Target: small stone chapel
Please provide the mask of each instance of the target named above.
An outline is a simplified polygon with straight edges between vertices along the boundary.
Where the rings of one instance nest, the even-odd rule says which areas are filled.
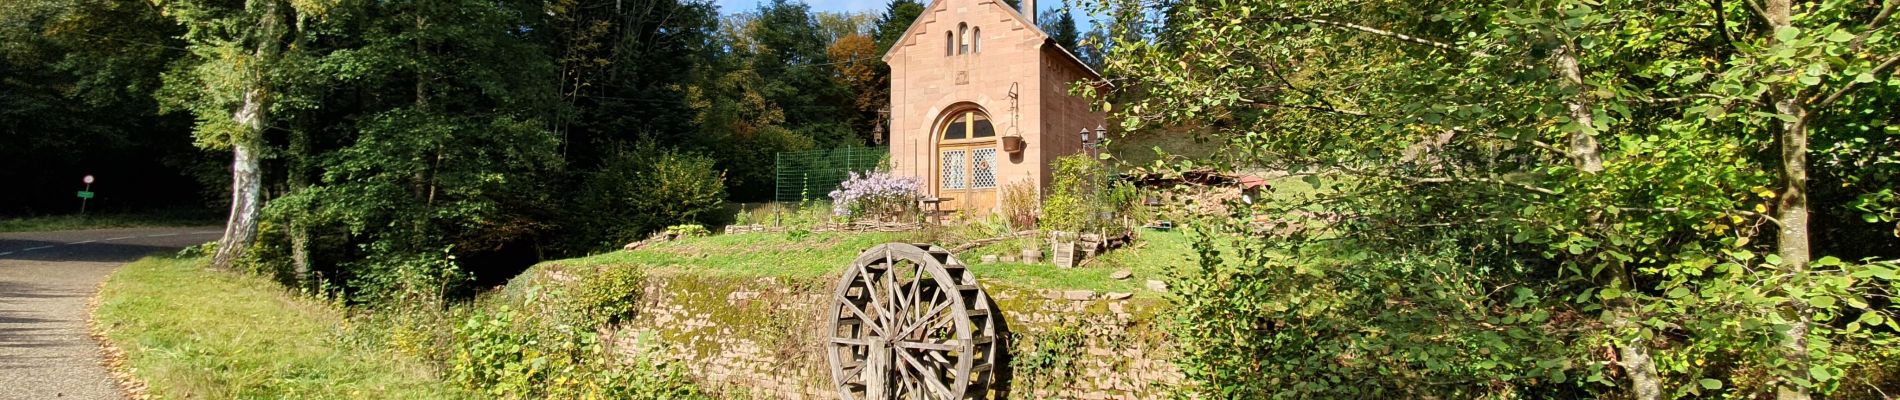
[[[940,200],[941,210],[983,215],[1000,209],[1000,188],[1022,182],[1045,194],[1054,158],[1085,151],[1082,130],[1094,131],[1105,124],[1104,113],[1092,111],[1086,99],[1068,93],[1076,81],[1106,85],[1100,74],[1049,38],[1034,22],[1035,0],[1022,0],[1023,13],[1000,0],[934,0],[882,58],[891,68],[890,141],[892,173],[921,179],[926,197]]]

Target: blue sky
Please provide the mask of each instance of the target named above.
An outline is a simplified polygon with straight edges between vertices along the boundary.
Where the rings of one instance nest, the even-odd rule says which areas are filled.
[[[882,14],[889,0],[803,0],[815,11],[846,12],[856,12],[865,11]],[[759,0],[714,0],[723,13],[727,13],[756,10],[763,1]],[[1086,14],[1076,10],[1074,14],[1079,30],[1086,31],[1090,26],[1090,21]],[[1046,10],[1060,8],[1063,0],[1038,0],[1037,9]],[[918,0],[926,5],[932,0]]]

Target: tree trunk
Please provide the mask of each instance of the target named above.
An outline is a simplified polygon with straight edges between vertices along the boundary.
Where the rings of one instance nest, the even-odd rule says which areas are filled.
[[[243,101],[233,117],[245,131],[233,136],[232,193],[231,207],[224,233],[213,259],[213,265],[218,268],[228,268],[250,248],[256,237],[261,210],[262,177],[260,151],[263,144],[262,133],[266,111],[265,94],[262,88],[252,88],[244,94]]]
[[[307,224],[292,221],[288,228],[288,236],[290,240],[294,278],[297,286],[302,287],[310,284],[312,280],[311,271],[311,257],[309,252],[310,234]]]
[[[1661,383],[1648,345],[1648,339],[1639,333],[1617,344],[1619,364],[1629,375],[1631,383],[1631,394],[1634,399],[1651,400],[1660,399],[1662,395],[1660,387]],[[1616,302],[1609,312],[1613,313],[1611,324],[1615,330],[1624,332],[1643,329],[1637,322],[1639,306],[1629,298],[1625,297]]]
[[[285,218],[288,220],[287,233],[291,246],[291,259],[296,286],[303,287],[311,283],[312,262],[309,250],[309,245],[311,240],[309,223],[306,216],[313,210],[302,209],[293,211]],[[288,170],[286,179],[290,188],[290,193],[299,193],[310,189],[310,160],[314,157],[309,146],[309,132],[302,129],[292,129],[287,158]]]
[[[1597,141],[1594,136],[1594,115],[1589,97],[1589,90],[1583,79],[1579,62],[1576,56],[1574,44],[1566,43],[1555,53],[1557,67],[1566,82],[1578,92],[1566,101],[1566,106],[1573,121],[1580,125],[1580,129],[1569,134],[1567,138],[1566,155],[1572,160],[1575,167],[1586,173],[1594,174],[1602,171],[1603,167]]]
[[[232,200],[225,230],[213,259],[213,267],[228,268],[250,248],[255,240],[261,216],[262,188],[261,153],[264,143],[263,132],[267,125],[268,95],[264,87],[262,73],[258,66],[276,55],[277,31],[281,22],[276,0],[254,0],[246,3],[247,10],[258,12],[259,20],[258,32],[253,40],[255,58],[250,65],[240,67],[250,69],[249,85],[245,88],[241,102],[231,118],[242,130],[230,136],[233,153],[232,176]]]
[[[1797,116],[1796,121],[1784,122],[1779,137],[1782,167],[1781,176],[1785,186],[1779,196],[1776,212],[1781,227],[1777,234],[1777,252],[1781,259],[1783,269],[1792,275],[1799,276],[1807,272],[1810,260],[1808,203],[1806,198],[1807,178],[1806,166],[1807,138],[1804,107],[1790,94],[1776,102],[1777,112]],[[1807,372],[1807,335],[1811,311],[1802,299],[1790,298],[1784,306],[1795,316],[1783,333],[1782,343],[1784,355],[1790,362],[1791,368],[1799,375]],[[1784,380],[1778,387],[1778,400],[1804,400],[1811,397],[1805,387]]]
[[[1589,97],[1589,88],[1584,80],[1574,44],[1567,42],[1554,54],[1556,66],[1564,81],[1577,92],[1565,101],[1570,118],[1581,127],[1566,138],[1566,156],[1571,159],[1573,166],[1584,173],[1593,175],[1601,172],[1603,168],[1599,145],[1595,137],[1594,114]],[[1612,325],[1621,334],[1634,334],[1630,339],[1617,343],[1620,365],[1630,377],[1632,397],[1641,400],[1661,399],[1660,381],[1647,341],[1641,334],[1639,305],[1626,298],[1611,303],[1609,311]],[[1613,268],[1617,273],[1614,281],[1628,289],[1634,289],[1634,282],[1630,282],[1622,268]],[[1600,226],[1600,221],[1592,221]]]
[[[1777,251],[1784,271],[1793,276],[1799,276],[1806,273],[1810,259],[1808,218],[1806,154],[1808,137],[1806,129],[1807,108],[1799,99],[1799,93],[1784,88],[1771,92],[1777,113],[1794,117],[1783,121],[1776,139],[1780,148],[1781,178],[1784,187],[1779,195],[1775,213],[1780,228],[1777,234]],[[1789,362],[1789,368],[1795,374],[1807,374],[1807,335],[1811,312],[1802,299],[1792,298],[1782,306],[1794,316],[1782,334],[1783,355]],[[1791,0],[1767,0],[1763,15],[1771,25],[1770,33],[1791,26]],[[1783,400],[1805,400],[1811,397],[1807,387],[1783,379],[1777,386],[1777,398]]]

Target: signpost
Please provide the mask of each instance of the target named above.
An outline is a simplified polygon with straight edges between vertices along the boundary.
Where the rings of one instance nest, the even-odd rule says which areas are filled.
[[[82,180],[85,185],[85,189],[77,193],[77,197],[81,198],[82,201],[79,213],[84,214],[88,200],[94,197],[94,193],[90,190],[90,186],[95,180],[93,175],[85,175]]]

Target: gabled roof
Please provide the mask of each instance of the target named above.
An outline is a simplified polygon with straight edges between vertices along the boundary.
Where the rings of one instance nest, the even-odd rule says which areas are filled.
[[[1103,76],[1093,68],[1082,61],[1070,51],[1057,44],[1038,26],[1031,22],[1016,9],[1008,6],[1001,0],[935,0],[930,3],[909,26],[903,33],[897,43],[893,44],[880,59],[888,64],[890,58],[908,41],[914,39],[926,18],[931,18],[933,13],[948,7],[948,3],[954,1],[974,1],[980,4],[987,3],[994,7],[1007,10],[1007,14],[1017,23],[1029,30],[1036,37],[1042,40],[1042,47],[1047,48],[1053,48],[1066,59],[1078,66],[1098,80],[1102,80]]]

